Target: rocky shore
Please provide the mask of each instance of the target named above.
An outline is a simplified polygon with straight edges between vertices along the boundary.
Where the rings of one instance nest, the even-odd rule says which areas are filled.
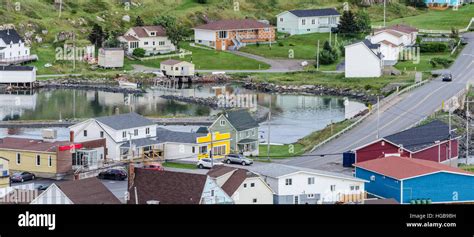
[[[263,92],[272,93],[298,93],[303,94],[303,93],[315,95],[343,96],[347,97],[368,103],[374,103],[378,100],[376,95],[369,95],[363,92],[358,91],[354,91],[350,89],[338,88],[328,88],[323,86],[317,85],[279,85],[271,83],[261,83],[255,82],[243,81],[242,84],[244,88]]]
[[[138,94],[144,93],[144,90],[140,89],[128,88],[124,88],[120,87],[117,81],[103,78],[105,79],[60,79],[40,81],[38,83],[38,88],[55,89],[67,89],[90,90],[97,90],[101,91],[117,93]]]

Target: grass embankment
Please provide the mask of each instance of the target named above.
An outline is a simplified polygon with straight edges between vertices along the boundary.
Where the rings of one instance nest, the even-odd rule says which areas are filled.
[[[169,162],[165,162],[161,165],[163,165],[163,167],[171,168],[184,169],[197,169],[196,165],[192,164],[183,163]]]
[[[394,19],[387,22],[387,25],[403,24],[407,24],[416,27],[420,29],[435,30],[449,30],[453,27],[457,29],[462,29],[467,27],[472,17],[474,17],[474,4],[469,4],[471,5],[461,6],[457,11],[453,11],[451,8],[444,10],[426,10],[419,14],[415,16],[409,16],[407,17]],[[379,21],[373,25],[382,25],[384,21]]]
[[[302,155],[304,152],[304,148],[302,144],[297,143],[293,144],[275,145],[270,145],[270,152],[268,157],[268,146],[266,145],[260,145],[259,148],[259,154],[258,158],[261,159],[265,159],[269,157],[272,159],[279,159],[290,158],[296,156]]]

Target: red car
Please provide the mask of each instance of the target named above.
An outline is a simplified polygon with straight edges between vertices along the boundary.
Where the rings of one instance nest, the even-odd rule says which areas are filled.
[[[142,168],[146,169],[151,170],[163,171],[164,169],[162,165],[158,163],[153,164],[146,165]]]

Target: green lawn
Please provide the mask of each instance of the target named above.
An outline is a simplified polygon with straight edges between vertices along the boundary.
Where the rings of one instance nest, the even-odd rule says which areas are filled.
[[[173,162],[164,162],[162,165],[165,167],[171,168],[186,169],[197,169],[196,165],[192,164],[179,163]]]
[[[259,61],[255,60],[232,54],[228,52],[218,51],[198,48],[190,46],[188,42],[184,42],[180,44],[182,48],[187,50],[192,51],[193,55],[188,55],[183,58],[175,57],[177,59],[188,61],[192,61],[196,65],[196,69],[209,70],[259,70],[269,69],[271,67],[269,65]],[[162,59],[156,59],[144,61],[130,61],[126,64],[137,64],[146,66],[151,67],[159,68],[161,62],[169,58],[164,58]]]
[[[342,130],[350,125],[355,121],[353,120],[345,120],[340,122],[328,125],[328,126],[323,129],[319,131],[314,132],[307,136],[299,140],[298,143],[303,145],[305,151],[307,151],[311,150],[314,146],[319,144],[333,135]]]
[[[295,144],[275,145],[270,145],[270,158],[273,159],[281,159],[293,157],[303,154],[303,145],[296,143]],[[267,153],[268,149],[267,145],[260,145],[259,148],[259,154],[258,158],[261,159],[265,159],[268,157]]]
[[[312,34],[299,35],[295,35],[284,38],[280,38],[277,43],[271,44],[271,46],[266,44],[256,45],[249,45],[240,49],[240,51],[262,56],[268,58],[291,59],[300,59],[315,60],[316,56],[317,48],[317,41],[320,40],[320,49],[321,51],[325,41],[329,41],[329,33],[310,33]],[[335,36],[333,33],[332,38],[332,42],[335,43]],[[337,42],[344,40],[339,37]]]
[[[452,9],[442,10],[428,10],[424,13],[415,16],[411,16],[403,18],[400,18],[387,22],[387,25],[402,24],[407,24],[421,29],[436,30],[449,30],[453,27],[460,29],[467,27],[472,17],[474,17],[474,4],[459,7],[458,11],[453,11]],[[373,25],[382,25],[384,22],[377,22]]]
[[[400,61],[394,66],[398,69],[401,70],[414,71],[429,72],[433,70],[439,69],[443,69],[444,68],[440,65],[434,67],[430,64],[430,60],[435,57],[447,58],[456,59],[453,57],[451,57],[449,52],[445,52],[447,53],[421,53],[419,63],[416,64],[412,61]]]
[[[399,76],[383,76],[379,78],[345,78],[343,74],[324,73],[311,71],[307,71],[305,72],[279,73],[260,73],[250,74],[252,77],[254,81],[272,83],[282,85],[319,85],[331,88],[341,88],[367,92],[369,91],[378,93],[385,86],[390,83],[413,83],[415,78],[414,73],[405,73]],[[247,76],[248,74],[242,74],[241,77]]]

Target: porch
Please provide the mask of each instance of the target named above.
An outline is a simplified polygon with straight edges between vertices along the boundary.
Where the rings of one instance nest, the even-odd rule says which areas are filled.
[[[245,156],[258,156],[259,151],[258,148],[258,140],[254,139],[244,139],[237,142],[237,147],[238,151],[237,152],[242,154]]]
[[[164,161],[163,150],[159,148],[159,144],[158,141],[148,138],[144,138],[142,139],[138,139],[123,143],[120,147],[120,160],[127,160],[160,161]]]

